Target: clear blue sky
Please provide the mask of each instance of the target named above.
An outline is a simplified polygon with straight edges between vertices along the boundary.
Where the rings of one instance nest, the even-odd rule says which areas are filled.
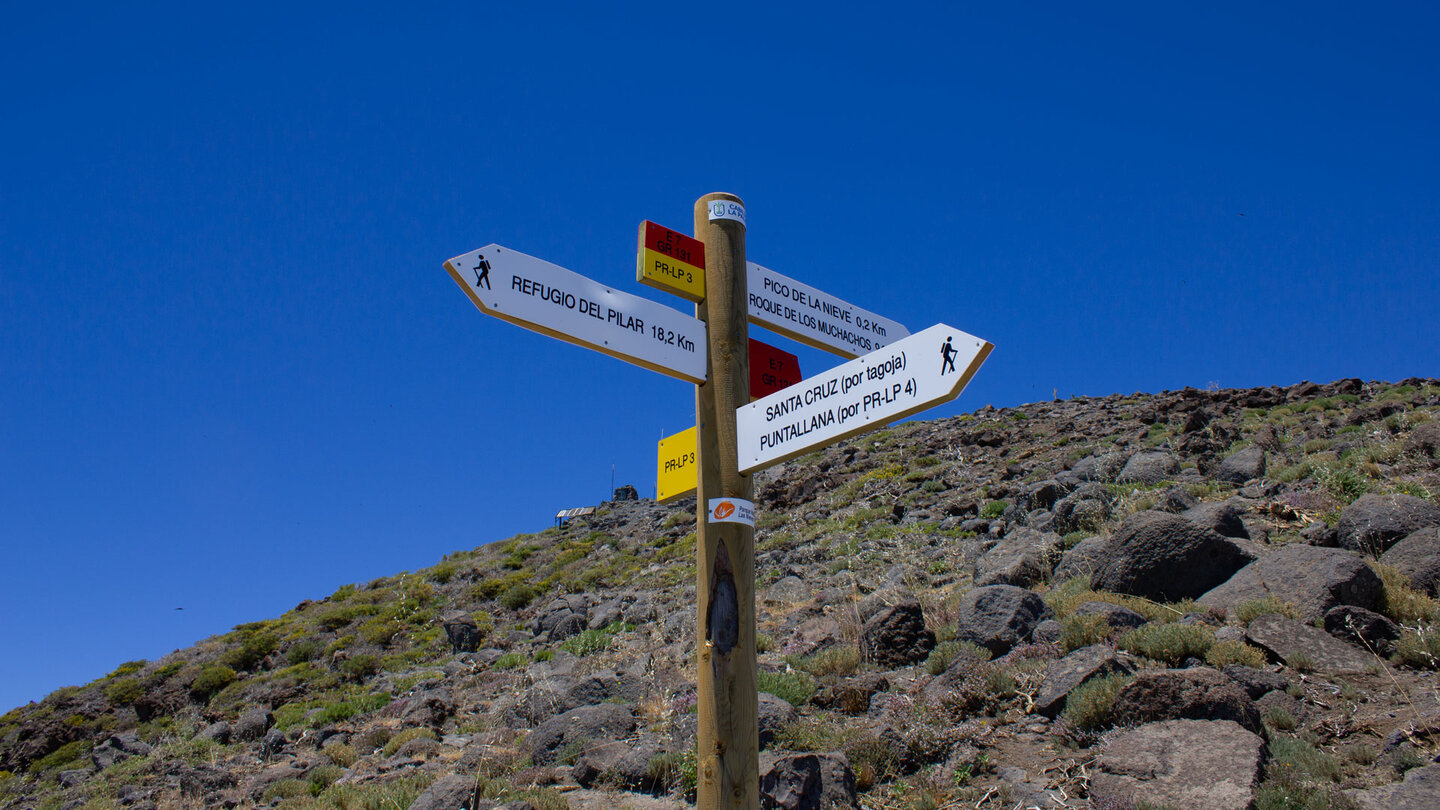
[[[636,226],[646,218],[689,232],[694,199],[723,189],[747,201],[749,258],[918,329],[944,320],[997,345],[967,393],[927,418],[1070,395],[1439,374],[1440,242],[1440,26],[1431,4],[1298,3],[965,4],[240,4],[8,4],[0,37],[0,623],[0,710],[328,594],[340,585],[434,564],[444,553],[548,526],[556,509],[599,502],[614,480],[653,495],[655,441],[694,423],[692,386],[482,316],[440,267],[445,259],[495,241],[653,300],[689,304],[633,283]],[[839,362],[827,353],[798,350],[807,375]]]

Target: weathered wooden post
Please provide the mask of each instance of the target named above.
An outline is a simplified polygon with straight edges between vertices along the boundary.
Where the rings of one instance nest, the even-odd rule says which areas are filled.
[[[749,402],[747,295],[744,210],[742,201],[732,194],[712,193],[695,202],[695,238],[705,244],[706,296],[696,307],[696,316],[707,324],[709,371],[707,380],[696,388],[698,468],[697,501],[697,690],[698,696],[697,807],[702,810],[759,808],[757,673],[755,627],[753,491],[751,477],[740,474],[737,455],[736,408]],[[734,522],[736,510],[750,511],[750,522]]]

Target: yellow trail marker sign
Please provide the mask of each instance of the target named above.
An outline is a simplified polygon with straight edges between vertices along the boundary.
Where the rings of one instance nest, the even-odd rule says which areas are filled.
[[[658,446],[657,471],[657,501],[663,503],[694,493],[697,483],[697,429],[693,427],[661,440]]]
[[[637,258],[637,282],[680,296],[694,302],[701,302],[705,297],[705,245],[694,238],[646,220],[640,225]]]

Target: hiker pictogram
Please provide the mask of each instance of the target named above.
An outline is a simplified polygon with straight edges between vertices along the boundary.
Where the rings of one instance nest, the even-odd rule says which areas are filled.
[[[949,371],[957,371],[953,361],[958,352],[951,344],[952,337],[947,337],[946,342],[941,346],[942,361],[941,375]]]
[[[487,289],[491,289],[489,281],[489,273],[491,266],[487,259],[481,254],[479,257],[478,264],[473,268],[477,273],[476,286],[477,288],[482,286]]]

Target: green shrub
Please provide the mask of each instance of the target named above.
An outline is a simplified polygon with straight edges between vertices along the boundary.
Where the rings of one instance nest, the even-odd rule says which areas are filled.
[[[1112,725],[1114,703],[1120,690],[1132,680],[1134,676],[1113,674],[1090,679],[1072,690],[1067,697],[1062,716],[1072,727],[1089,732],[1098,731]]]
[[[984,504],[980,511],[980,518],[991,519],[997,518],[1003,515],[1008,506],[1007,502],[1000,500],[993,500]]]
[[[286,651],[285,656],[288,663],[292,666],[315,660],[321,655],[323,648],[319,641],[312,639],[307,639],[292,644]]]
[[[964,656],[977,662],[989,661],[993,654],[987,649],[968,641],[949,641],[938,644],[932,651],[926,661],[926,670],[932,675],[938,675],[947,670],[957,658]]]
[[[339,668],[342,675],[348,680],[358,682],[380,671],[380,660],[373,654],[356,654],[340,662]]]
[[[32,772],[60,770],[84,757],[89,752],[90,742],[82,740],[76,740],[63,745],[32,763],[30,767]]]
[[[1206,654],[1205,659],[1208,664],[1217,668],[1221,668],[1228,664],[1237,664],[1257,669],[1264,667],[1267,662],[1265,654],[1259,649],[1238,640],[1216,641]]]
[[[341,629],[360,617],[375,615],[379,610],[376,606],[365,604],[347,604],[331,606],[319,613],[316,619],[319,626],[324,629],[332,632]]]
[[[506,608],[512,610],[519,610],[529,605],[539,595],[536,589],[528,583],[522,582],[510,586],[500,597],[499,601]]]
[[[1121,636],[1117,644],[1121,649],[1175,666],[1192,657],[1203,658],[1214,643],[1213,631],[1204,626],[1173,623],[1163,624],[1151,623],[1132,630]]]
[[[854,674],[859,668],[862,658],[857,644],[837,644],[805,657],[790,656],[785,659],[788,664],[816,676]]]
[[[147,662],[143,659],[124,662],[120,665],[106,677],[109,678],[115,678],[135,673],[143,669]]]
[[[439,739],[431,728],[421,726],[406,729],[393,736],[384,746],[383,753],[386,758],[394,755],[404,744],[416,739],[426,739],[434,741]]]
[[[1269,744],[1269,748],[1273,767],[1289,769],[1303,777],[1334,782],[1338,782],[1343,776],[1343,766],[1338,758],[1299,738],[1283,735],[1274,735]]]
[[[190,692],[198,700],[207,701],[217,693],[236,681],[237,677],[236,672],[228,666],[221,664],[213,664],[204,667],[190,686]]]
[[[647,777],[659,781],[669,789],[683,796],[693,796],[697,783],[697,758],[693,747],[681,752],[666,752],[655,756],[647,764]]]
[[[226,651],[220,658],[220,663],[239,671],[254,671],[263,659],[278,648],[280,640],[279,633],[261,623],[250,625],[243,625],[231,635],[238,635],[238,646]]]
[[[1370,490],[1370,484],[1352,465],[1337,462],[1316,465],[1312,473],[1316,481],[1333,497],[1343,505],[1349,504]]]
[[[1114,632],[1106,616],[1102,614],[1091,614],[1089,615],[1072,615],[1062,620],[1059,641],[1061,649],[1066,653],[1088,646],[1108,641]]]
[[[1276,614],[1294,619],[1299,618],[1299,611],[1294,605],[1279,598],[1272,594],[1268,594],[1261,598],[1244,601],[1233,607],[1236,620],[1242,624],[1247,625],[1255,619],[1263,615]]]
[[[815,693],[817,688],[815,679],[807,672],[796,670],[785,672],[772,672],[763,670],[758,673],[758,691],[767,693],[787,701],[797,708],[803,707]]]
[[[268,803],[278,799],[291,799],[311,795],[311,783],[301,779],[282,779],[271,784],[262,792],[261,801]]]
[[[335,765],[344,768],[348,768],[356,762],[360,756],[354,747],[345,743],[332,741],[321,750]]]
[[[1382,581],[1382,589],[1378,611],[1398,623],[1410,625],[1440,622],[1440,602],[1433,598],[1410,587],[1408,578],[1393,566],[1372,560],[1366,560]]]
[[[785,750],[800,752],[831,751],[840,749],[846,741],[847,735],[842,725],[801,716],[798,720],[786,724],[777,730],[774,741],[775,747]]]
[[[395,637],[404,631],[404,627],[395,618],[381,616],[371,620],[362,625],[360,629],[360,636],[368,643],[380,646],[389,645]]]
[[[1433,669],[1440,668],[1440,630],[1432,626],[1421,629],[1404,629],[1396,645],[1395,657],[1400,663],[1414,668]]]
[[[1262,721],[1270,727],[1279,731],[1289,731],[1294,729],[1297,724],[1295,719],[1289,710],[1281,706],[1271,705],[1262,712]]]
[[[1187,600],[1172,606],[1163,605],[1143,598],[1104,591],[1091,590],[1089,577],[1077,577],[1066,581],[1044,594],[1043,599],[1060,621],[1072,615],[1079,606],[1087,602],[1095,601],[1118,605],[1137,612],[1150,622],[1171,622],[1187,613],[1194,603]]]
[[[494,599],[506,589],[506,583],[501,578],[489,578],[471,587],[469,594],[472,600],[487,600]]]
[[[560,647],[564,650],[581,657],[609,649],[613,643],[614,637],[617,633],[633,631],[634,627],[617,621],[604,628],[586,630],[561,642]]]
[[[493,662],[493,668],[502,671],[516,668],[524,664],[526,660],[524,656],[519,653],[510,652],[502,655]]]
[[[138,679],[125,677],[119,679],[105,686],[104,693],[109,701],[117,706],[129,705],[144,694],[144,687]]]
[[[409,807],[434,779],[434,774],[414,774],[386,781],[378,781],[361,784],[350,784],[332,785],[321,798],[327,803],[322,807],[347,808],[354,810],[390,810]]]
[[[306,778],[311,784],[311,792],[318,795],[340,778],[345,775],[345,768],[335,765],[321,765],[312,769],[306,774]]]
[[[1278,466],[1268,471],[1266,477],[1273,481],[1281,483],[1291,483],[1302,480],[1310,476],[1312,471],[1312,465],[1306,460],[1295,464]]]

